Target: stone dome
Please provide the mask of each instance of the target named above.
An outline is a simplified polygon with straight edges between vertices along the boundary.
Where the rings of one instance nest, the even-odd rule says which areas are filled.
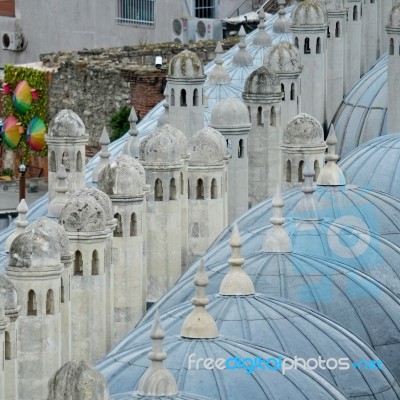
[[[139,195],[143,193],[143,188],[146,183],[138,169],[139,162],[130,156],[122,155],[109,163],[101,172],[99,178],[98,187],[109,196],[122,197],[130,197]]]
[[[303,68],[301,64],[300,55],[299,51],[294,45],[286,41],[282,41],[272,47],[267,55],[264,60],[264,65],[273,71],[278,74],[297,74],[301,72]]]
[[[6,311],[15,309],[18,305],[17,292],[14,285],[8,277],[4,274],[0,274],[0,299],[1,299],[0,303],[3,304]]]
[[[147,137],[141,142],[139,156],[141,161],[148,163],[176,163],[180,161],[182,156],[182,149],[175,136],[170,133],[170,127],[167,123],[159,127],[158,127]]]
[[[168,78],[201,78],[205,79],[203,68],[203,64],[199,57],[195,53],[186,49],[181,52],[172,58],[170,62],[169,67]]]
[[[400,28],[400,4],[398,3],[391,9],[390,13],[388,27],[393,28]]]
[[[48,131],[48,135],[52,137],[80,137],[85,136],[85,126],[82,120],[77,114],[72,111],[67,109],[63,109],[52,119],[49,125]]]
[[[175,138],[177,142],[181,149],[181,153],[182,157],[187,157],[188,155],[188,141],[185,134],[180,130],[174,126],[170,125],[171,124],[166,123],[164,127],[164,132],[167,132]]]
[[[227,97],[218,102],[214,107],[212,111],[211,118],[211,125],[216,128],[246,126],[250,127],[250,122],[249,113],[247,108],[243,101],[231,97]]]
[[[106,228],[106,214],[102,205],[93,198],[90,194],[83,193],[78,196],[72,197],[62,210],[60,219],[64,227],[67,232],[93,232],[104,231]]]
[[[190,139],[188,144],[190,156],[189,164],[205,164],[205,165],[221,163],[227,154],[226,143],[220,132],[215,129],[210,127],[207,127],[202,129],[198,132]]]
[[[111,200],[108,195],[101,190],[97,188],[92,186],[88,186],[83,188],[76,193],[75,196],[85,195],[92,197],[96,203],[100,204],[104,210],[105,214],[106,221],[109,222],[113,220],[113,209]]]
[[[313,146],[321,146],[325,145],[324,138],[324,134],[323,129],[319,121],[315,118],[305,113],[301,113],[293,118],[288,122],[287,126],[284,131],[283,136],[283,144],[285,145],[300,146],[304,147]]]
[[[63,226],[56,221],[45,217],[41,218],[36,220],[27,226],[26,230],[27,232],[36,229],[40,229],[43,231],[48,233],[51,237],[56,238],[59,242],[60,246],[61,256],[70,256],[69,240],[68,236]]]
[[[52,232],[46,231],[38,226],[29,231],[24,232],[17,236],[12,243],[10,249],[10,260],[6,270],[14,270],[25,271],[26,269],[38,271],[47,271],[50,269],[61,269],[61,258],[60,241],[58,235],[53,237]]]
[[[362,186],[371,189],[380,190],[400,199],[400,161],[399,157],[400,147],[400,134],[398,133],[378,137],[367,142],[354,150],[343,159],[339,164],[345,175],[347,182]]]
[[[168,355],[167,359],[162,362],[174,377],[180,390],[214,399],[261,399],[282,397],[282,391],[286,400],[297,400],[301,398],[309,400],[321,399],[328,400],[338,399],[343,400],[347,398],[319,375],[311,370],[300,367],[285,374],[280,370],[270,370],[266,371],[258,369],[250,373],[237,369],[222,371],[207,369],[200,363],[198,368],[188,368],[188,357],[194,353],[197,358],[218,357],[227,360],[234,355],[242,359],[260,357],[265,360],[282,356],[280,353],[258,347],[246,342],[222,337],[204,340],[186,339],[179,336],[172,336],[163,340],[163,349]],[[148,343],[136,344],[135,348],[127,351],[121,350],[108,355],[95,366],[107,379],[111,398],[120,394],[137,390],[138,384],[150,362],[146,357],[153,347]]]
[[[245,82],[244,89],[244,94],[266,95],[267,94],[281,94],[281,89],[280,80],[278,76],[269,68],[265,66],[262,66],[251,73]]]
[[[379,359],[378,355],[371,355],[371,349],[352,333],[319,313],[303,306],[280,299],[255,293],[255,295],[239,296],[233,296],[211,295],[207,310],[216,322],[220,335],[248,341],[256,345],[269,348],[280,353],[286,354],[290,357],[316,358],[320,357],[325,360],[332,358],[348,358],[354,361],[368,359]],[[399,387],[392,375],[378,369],[374,371],[370,370],[364,372],[356,369],[331,371],[318,368],[315,370],[350,399],[360,396],[369,396],[379,398],[380,391],[386,391],[392,395],[400,393]],[[174,307],[165,311],[160,317],[167,337],[180,334],[181,322],[190,313],[192,306],[188,304],[179,304]],[[117,352],[133,350],[137,344],[149,341],[148,336],[151,327],[152,321],[148,320],[130,333],[120,343]]]
[[[293,10],[291,20],[292,18],[292,26],[306,26],[313,25],[311,26],[320,25],[326,25],[326,16],[324,11],[318,2],[314,0],[305,0],[298,3],[297,7]]]
[[[66,363],[49,379],[49,391],[48,400],[74,399],[85,400],[107,400],[108,396],[107,383],[103,376],[94,368],[88,365],[85,361],[79,360],[74,360]]]

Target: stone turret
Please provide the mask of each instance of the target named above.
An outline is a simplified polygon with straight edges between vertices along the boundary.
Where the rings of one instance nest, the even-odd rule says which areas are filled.
[[[108,165],[110,156],[111,154],[108,150],[108,146],[110,143],[110,141],[108,133],[106,127],[104,127],[100,138],[99,143],[101,146],[101,150],[99,155],[100,159],[97,164],[94,168],[92,172],[92,182],[97,183],[100,172]]]
[[[28,213],[28,207],[26,202],[25,199],[22,199],[19,204],[17,208],[18,216],[15,222],[16,228],[14,232],[7,238],[5,245],[5,252],[9,252],[10,247],[13,240],[20,234],[24,232],[26,227],[29,223],[26,218],[26,214]]]

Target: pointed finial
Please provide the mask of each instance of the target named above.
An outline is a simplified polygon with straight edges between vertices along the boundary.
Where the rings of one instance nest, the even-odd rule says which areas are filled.
[[[5,251],[8,252],[14,239],[20,234],[24,232],[29,223],[26,218],[26,214],[28,213],[28,207],[26,202],[25,199],[22,199],[19,204],[17,208],[18,216],[15,222],[16,228],[14,232],[7,238],[5,245]]]
[[[246,47],[245,38],[246,34],[243,25],[242,25],[239,31],[239,37],[240,41],[238,45],[239,49],[237,53],[233,56],[232,63],[234,65],[240,67],[248,66],[253,64],[253,60],[250,54],[247,52]]]
[[[148,357],[151,361],[151,365],[143,375],[139,382],[138,393],[141,396],[148,396],[152,397],[161,396],[173,396],[178,393],[176,381],[169,370],[163,365],[163,361],[167,358],[167,354],[163,351],[162,344],[165,334],[161,322],[158,309],[156,309],[153,323],[151,331],[152,347],[152,351],[148,353]]]
[[[307,155],[303,170],[304,182],[301,189],[304,195],[296,207],[293,213],[296,219],[305,220],[318,220],[318,207],[314,197],[315,188],[313,182],[314,174],[315,176],[314,164],[313,160],[310,155]]]
[[[259,20],[258,31],[255,36],[253,40],[253,44],[256,45],[266,47],[271,47],[272,45],[272,40],[270,35],[266,32],[265,27],[265,13],[263,8],[263,6],[259,12]]]
[[[291,242],[286,230],[282,227],[285,222],[285,218],[283,218],[282,211],[284,204],[281,192],[281,184],[279,183],[272,201],[273,215],[270,219],[270,221],[273,225],[271,229],[264,240],[263,245],[263,252],[276,252],[278,253],[291,252]]]
[[[48,216],[55,218],[60,218],[62,210],[69,199],[68,194],[68,189],[66,179],[67,181],[67,175],[64,164],[60,164],[57,171],[56,176],[57,180],[56,189],[56,194],[49,204],[48,209]]]
[[[277,20],[275,22],[273,26],[273,31],[276,33],[285,33],[290,31],[290,22],[286,18],[285,4],[285,0],[278,0],[279,9],[278,12],[279,16]]]
[[[166,87],[163,94],[164,94],[165,100],[163,104],[164,109],[164,113],[160,116],[157,122],[157,126],[161,126],[169,123],[169,96],[167,88],[167,85]]]
[[[195,306],[191,313],[186,318],[183,324],[181,332],[181,336],[185,338],[200,339],[209,339],[218,337],[218,329],[214,320],[208,312],[205,307],[209,303],[209,299],[206,296],[206,288],[209,282],[205,268],[204,261],[201,260],[200,266],[194,280],[194,283],[196,287],[195,292],[195,296],[192,300],[192,304]]]
[[[336,153],[336,149],[337,139],[333,125],[331,124],[328,136],[326,142],[328,146],[328,152],[325,157],[326,163],[322,169],[318,177],[317,184],[321,186],[342,186],[346,184],[345,178],[343,173],[341,169],[336,162],[339,158]]]
[[[100,173],[103,169],[106,165],[107,166],[110,160],[109,159],[111,154],[108,150],[108,146],[110,142],[109,136],[105,126],[103,129],[99,142],[101,146],[101,150],[99,155],[100,159],[97,164],[93,170],[92,175],[92,180],[94,183],[98,182],[98,178]]]
[[[226,71],[222,64],[223,64],[222,56],[223,50],[221,42],[218,42],[215,50],[216,56],[215,65],[212,71],[208,76],[208,82],[212,84],[229,84],[231,80],[229,73]]]
[[[240,250],[242,244],[238,226],[235,222],[233,228],[230,243],[229,243],[232,249],[231,257],[228,261],[231,265],[231,269],[221,283],[219,293],[222,295],[250,295],[255,293],[255,289],[252,281],[245,271],[241,268],[244,263],[244,259],[241,257]]]
[[[139,158],[139,151],[140,143],[138,137],[139,132],[136,124],[138,120],[134,106],[132,106],[130,114],[128,119],[130,124],[129,137],[124,146],[122,152],[123,154],[128,155],[134,158]]]

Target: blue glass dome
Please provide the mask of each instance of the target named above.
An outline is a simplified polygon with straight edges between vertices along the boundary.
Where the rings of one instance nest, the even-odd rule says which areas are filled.
[[[353,362],[357,363],[361,360],[375,360],[379,358],[374,352],[354,335],[348,331],[319,313],[298,305],[259,294],[244,296],[232,296],[212,295],[207,310],[215,320],[220,334],[237,339],[243,339],[257,345],[270,348],[278,352],[307,359],[320,357],[324,360],[331,358],[347,358]],[[357,398],[361,396],[367,396],[371,399],[379,399],[382,392],[391,397],[400,396],[400,390],[395,379],[385,367],[382,369],[367,369],[331,370],[316,368],[317,372],[349,398]],[[187,303],[173,308],[162,314],[161,319],[167,336],[179,335],[182,323],[193,307]],[[127,335],[108,355],[109,357],[129,349],[134,350],[138,343],[148,342],[152,321],[148,321]]]

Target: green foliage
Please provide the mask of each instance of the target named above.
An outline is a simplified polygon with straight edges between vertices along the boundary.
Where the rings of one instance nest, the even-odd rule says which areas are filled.
[[[48,122],[48,89],[51,76],[48,72],[30,68],[22,67],[16,67],[12,65],[6,65],[4,73],[4,82],[6,82],[10,85],[12,93],[8,95],[3,95],[3,113],[5,118],[10,115],[14,115],[23,125],[25,129],[25,132],[30,121],[36,116],[42,119],[47,126]],[[38,100],[32,102],[30,109],[24,114],[18,113],[13,104],[13,92],[18,83],[23,80],[27,81],[31,88],[37,89],[39,96]],[[24,162],[28,155],[29,154],[45,156],[47,153],[47,145],[40,152],[36,152],[30,149],[26,142],[26,135],[22,135],[20,143],[14,151],[21,149]],[[7,146],[3,142],[2,145]]]
[[[14,174],[14,172],[12,168],[3,168],[1,173],[0,175],[3,176],[10,176],[12,178]]]
[[[129,121],[129,117],[131,109],[127,106],[124,106],[116,112],[111,118],[109,122],[110,132],[111,130],[110,139],[111,142],[116,140],[121,137],[129,130],[130,126]]]

